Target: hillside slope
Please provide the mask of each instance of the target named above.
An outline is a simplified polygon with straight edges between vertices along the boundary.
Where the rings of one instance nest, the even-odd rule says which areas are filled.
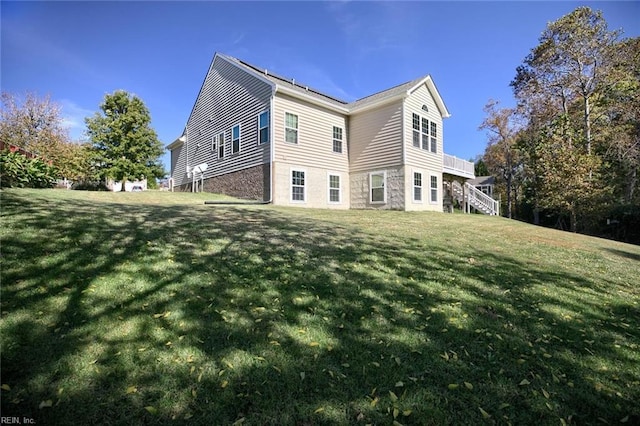
[[[2,415],[33,418],[39,424],[167,424],[300,424],[528,424],[640,423],[640,279],[640,247],[536,227],[500,218],[457,214],[292,209],[267,206],[204,206],[200,194],[145,193],[123,194],[44,190],[6,190],[1,192]]]

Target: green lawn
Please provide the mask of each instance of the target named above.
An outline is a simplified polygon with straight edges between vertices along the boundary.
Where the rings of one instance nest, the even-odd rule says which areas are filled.
[[[640,424],[640,247],[540,228],[500,218],[457,214],[291,209],[268,206],[204,206],[211,195],[153,192],[121,194],[55,190],[3,190],[1,196],[1,256],[2,416],[31,418],[39,425],[140,424],[243,425],[430,424]]]

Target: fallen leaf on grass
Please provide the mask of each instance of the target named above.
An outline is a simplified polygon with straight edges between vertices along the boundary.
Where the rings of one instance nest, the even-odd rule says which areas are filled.
[[[223,389],[227,387],[229,382],[226,380],[224,380],[221,384],[221,388],[223,388]]]
[[[10,391],[11,389],[11,387],[7,384],[2,384],[1,389],[6,391]]]
[[[468,382],[464,382],[465,387],[470,390],[473,390],[473,386],[472,384]]]
[[[458,388],[460,386],[457,384],[449,384],[448,387],[449,390],[454,390]]]
[[[157,409],[153,406],[148,406],[144,407],[146,411],[150,413],[155,415],[157,413]]]
[[[520,386],[529,385],[530,383],[527,379],[523,379],[519,384]]]
[[[390,398],[392,402],[396,402],[398,399],[397,395],[394,392],[390,391],[389,392]]]
[[[478,407],[478,408],[482,414],[483,418],[487,419],[491,417],[491,415],[485,411],[482,407]]]
[[[49,408],[53,406],[53,401],[51,400],[45,400],[47,401],[42,401],[39,405],[39,409],[45,408]]]
[[[136,393],[138,390],[136,386],[129,386],[126,390],[126,394],[129,394]]]

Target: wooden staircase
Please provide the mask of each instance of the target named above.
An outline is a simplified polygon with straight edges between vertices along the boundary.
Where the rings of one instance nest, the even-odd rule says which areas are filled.
[[[464,186],[457,181],[453,181],[452,186],[452,194],[453,198],[463,205],[467,206],[467,210],[470,211],[470,208],[474,208],[484,214],[491,215],[499,215],[499,210],[500,206],[498,201],[479,190],[469,183],[465,183]]]

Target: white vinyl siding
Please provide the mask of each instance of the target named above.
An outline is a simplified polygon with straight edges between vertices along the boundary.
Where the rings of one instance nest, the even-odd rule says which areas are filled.
[[[351,173],[401,166],[403,162],[402,129],[402,102],[398,101],[375,109],[351,116],[349,127],[349,153],[351,164]],[[410,122],[406,127],[409,133],[413,130]],[[412,136],[409,134],[409,141]]]
[[[292,113],[286,112],[285,115],[285,140],[287,143],[298,144],[298,133],[299,129],[298,116]]]
[[[371,204],[382,204],[386,202],[386,172],[373,172],[369,174],[369,192],[370,198],[369,200]]]
[[[347,119],[344,115],[283,94],[276,93],[272,114],[282,119],[273,120],[274,163],[283,163],[292,166],[323,168],[327,171],[345,173],[349,172],[348,140]],[[298,119],[298,143],[294,144],[286,141],[285,113],[294,114]],[[342,128],[342,156],[333,152],[333,127]],[[321,181],[325,181],[326,177],[323,177]]]
[[[419,168],[426,172],[441,172],[443,167],[442,144],[442,119],[439,110],[426,85],[422,85],[415,90],[410,95],[405,101],[405,127],[404,138],[406,146],[405,155],[405,159],[406,165]],[[420,146],[416,147],[413,142],[414,134],[413,124],[415,115],[420,116]],[[427,175],[423,175],[423,179],[426,189]],[[427,111],[423,110],[423,105],[427,105]],[[425,193],[424,200],[428,198]],[[423,127],[423,119],[426,121]]]
[[[306,200],[306,171],[301,169],[291,169],[291,196],[290,198],[292,202],[299,202],[304,203]]]

